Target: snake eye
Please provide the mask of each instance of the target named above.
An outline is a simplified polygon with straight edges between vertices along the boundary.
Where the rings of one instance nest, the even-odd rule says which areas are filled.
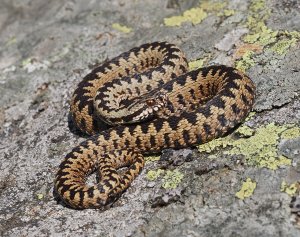
[[[146,104],[149,106],[154,106],[156,103],[154,99],[150,99],[146,101]]]

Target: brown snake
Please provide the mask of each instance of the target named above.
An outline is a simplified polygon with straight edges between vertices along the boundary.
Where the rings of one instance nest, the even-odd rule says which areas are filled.
[[[126,189],[143,168],[144,164],[143,154],[157,153],[166,148],[178,149],[204,143],[221,136],[241,122],[247,115],[253,106],[255,94],[255,87],[252,81],[247,76],[236,69],[224,66],[211,66],[195,70],[187,73],[187,61],[181,50],[174,45],[166,42],[155,42],[134,48],[95,69],[80,82],[71,99],[71,113],[76,126],[83,132],[94,136],[73,149],[62,162],[56,175],[55,190],[62,200],[68,205],[76,209],[91,208],[99,208],[111,203]],[[101,178],[98,183],[88,186],[85,181],[87,176],[96,170]],[[101,120],[114,126],[100,132]],[[124,166],[128,167],[126,171],[117,171]]]

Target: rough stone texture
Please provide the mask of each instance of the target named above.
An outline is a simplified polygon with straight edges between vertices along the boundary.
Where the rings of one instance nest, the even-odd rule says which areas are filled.
[[[291,199],[286,193],[279,192],[281,181],[295,182],[300,179],[299,162],[299,139],[281,144],[281,152],[293,160],[293,166],[279,169],[275,171],[246,165],[235,157],[227,157],[218,152],[218,158],[212,161],[196,151],[177,154],[185,162],[152,162],[147,164],[144,170],[132,185],[112,207],[104,212],[97,210],[76,211],[65,207],[53,198],[53,180],[59,164],[69,150],[85,139],[74,134],[68,129],[68,101],[77,83],[96,65],[134,46],[157,40],[166,40],[179,45],[191,61],[209,54],[210,58],[205,64],[220,63],[231,64],[230,53],[235,44],[223,45],[234,31],[247,32],[243,27],[251,0],[231,0],[229,4],[237,13],[227,18],[212,14],[199,24],[184,23],[179,27],[168,27],[163,24],[164,17],[182,14],[185,10],[199,6],[199,1],[171,0],[167,1],[155,0],[137,1],[133,0],[93,1],[68,0],[56,1],[20,0],[1,0],[0,5],[0,96],[0,236],[52,236],[56,235],[71,236],[300,236],[300,231],[291,223],[289,206]],[[254,127],[273,122],[280,124],[299,123],[300,115],[299,93],[300,89],[300,48],[298,43],[284,56],[277,57],[267,53],[258,56],[258,63],[247,72],[257,85],[257,99],[254,110],[259,112],[251,122]],[[300,30],[300,6],[297,0],[269,0],[266,5],[273,11],[266,24],[273,29]],[[151,182],[146,179],[147,171],[158,168],[171,169],[177,168],[185,175],[178,189],[169,192],[161,188],[159,182]],[[254,194],[245,200],[240,200],[234,197],[245,177],[254,177],[257,184]],[[127,34],[112,29],[112,23],[118,23],[131,27],[133,31]],[[241,38],[233,36],[234,43],[238,43]]]

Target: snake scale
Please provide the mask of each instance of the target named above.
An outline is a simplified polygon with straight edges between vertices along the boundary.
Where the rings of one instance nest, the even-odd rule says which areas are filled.
[[[154,42],[136,47],[101,65],[88,74],[78,85],[71,100],[70,111],[76,126],[83,132],[92,136],[69,152],[59,167],[55,181],[55,189],[60,198],[70,207],[78,209],[104,207],[116,200],[129,186],[142,169],[144,165],[144,154],[158,153],[166,148],[178,149],[204,143],[221,136],[240,123],[247,115],[253,106],[255,94],[255,86],[249,77],[234,68],[221,65],[206,67],[189,72],[187,61],[182,51],[173,44],[165,42]],[[96,171],[99,175],[99,181],[91,186],[86,183],[86,177]],[[100,126],[104,122],[111,125],[108,129],[101,131]]]

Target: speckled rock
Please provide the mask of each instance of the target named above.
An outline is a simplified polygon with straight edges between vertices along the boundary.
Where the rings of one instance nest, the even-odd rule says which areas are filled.
[[[299,141],[297,134],[287,138],[278,137],[276,152],[291,161],[273,170],[257,166],[254,161],[251,165],[243,154],[226,154],[229,146],[221,146],[206,153],[196,148],[164,152],[162,159],[158,161],[148,161],[144,170],[131,186],[112,207],[105,211],[93,210],[78,211],[65,207],[53,195],[53,180],[59,164],[70,150],[85,139],[68,128],[68,102],[76,85],[92,68],[130,48],[151,41],[169,41],[181,47],[190,61],[200,61],[204,66],[219,63],[237,66],[248,73],[257,86],[257,99],[253,110],[257,113],[245,123],[255,132],[261,127],[273,123],[279,126],[299,127],[300,111],[299,95],[300,91],[300,32],[300,5],[298,1],[284,0],[234,0],[230,1],[212,0],[165,0],[126,1],[122,0],[85,1],[75,0],[47,1],[29,0],[1,0],[0,5],[0,207],[0,236],[7,236],[296,236],[300,236],[299,223],[294,216],[299,214],[295,204],[298,199],[300,174]],[[235,196],[248,177],[257,184],[250,196],[242,200]],[[174,188],[168,189],[166,185],[166,174],[171,179],[175,171],[181,178]],[[149,180],[147,174],[158,169],[163,171],[153,180]],[[296,188],[292,190],[280,189],[283,181]],[[231,139],[248,139],[239,137],[234,132]],[[291,195],[297,196],[293,201],[290,209]],[[168,26],[170,22],[179,26]]]

